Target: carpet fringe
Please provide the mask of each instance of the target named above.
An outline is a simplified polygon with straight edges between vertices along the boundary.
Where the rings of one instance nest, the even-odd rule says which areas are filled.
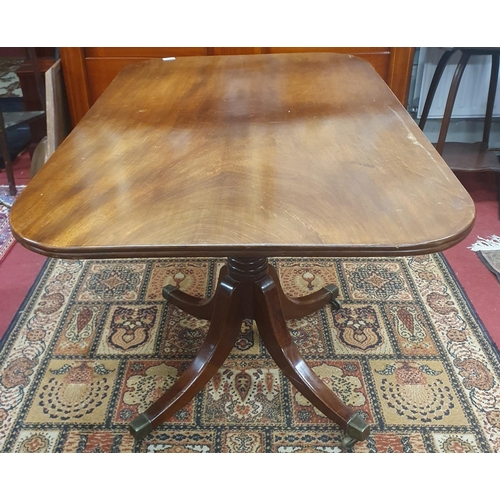
[[[500,250],[500,236],[493,235],[487,238],[478,237],[478,240],[471,246],[467,248],[475,252],[481,251],[496,250]]]

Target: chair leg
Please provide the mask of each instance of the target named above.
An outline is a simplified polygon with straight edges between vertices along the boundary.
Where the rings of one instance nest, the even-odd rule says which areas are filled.
[[[436,149],[442,155],[453,108],[460,83],[465,68],[470,58],[471,54],[467,52],[463,52],[454,74],[449,93],[441,126],[440,132]]]
[[[495,99],[498,80],[499,68],[499,54],[492,54],[492,62],[490,82],[488,96],[486,111],[484,128],[483,135],[483,141],[488,147],[491,128],[493,110]]]
[[[0,151],[2,155],[5,167],[8,182],[9,186],[9,191],[11,196],[16,196],[17,192],[11,163],[10,154],[8,147],[7,139],[5,131],[5,127],[2,113],[0,111]]]
[[[432,104],[433,100],[446,65],[451,57],[455,51],[455,49],[451,50],[447,50],[441,57],[439,61],[433,76],[426,99],[422,113],[419,123],[419,127],[422,131],[424,129]]]

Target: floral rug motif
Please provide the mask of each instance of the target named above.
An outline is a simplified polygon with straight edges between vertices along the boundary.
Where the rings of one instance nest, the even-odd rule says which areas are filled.
[[[14,241],[10,227],[9,214],[9,208],[0,201],[0,261],[2,260],[10,249]],[[9,195],[9,190],[8,186],[0,186],[0,195],[1,199],[5,199],[9,204],[15,199]],[[25,186],[17,186],[18,195]]]
[[[260,453],[341,452],[342,430],[312,406],[283,376],[263,346],[253,321],[245,321],[232,353],[212,380],[193,400],[143,440],[135,442],[127,430],[128,424],[172,385],[194,357],[208,329],[208,321],[196,319],[168,304],[162,297],[162,287],[170,283],[195,296],[211,296],[223,259],[172,259],[48,260],[4,340],[0,353],[0,452],[256,452]],[[339,286],[342,308],[337,314],[328,306],[305,318],[287,321],[290,330],[307,363],[342,400],[371,423],[372,432],[367,440],[356,444],[352,452],[500,452],[500,357],[441,254],[405,258],[273,259],[285,291],[292,296],[306,295],[330,283]]]

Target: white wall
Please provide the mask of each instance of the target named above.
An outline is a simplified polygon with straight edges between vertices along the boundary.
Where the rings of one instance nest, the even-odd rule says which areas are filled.
[[[491,56],[471,56],[462,78],[453,110],[452,118],[465,118],[484,117],[486,107],[491,68]],[[419,54],[415,90],[420,96],[417,118],[420,118],[432,77],[438,62],[445,50],[438,48],[421,48]],[[449,61],[438,88],[430,111],[429,118],[439,118],[443,116],[447,98],[453,75],[461,55],[461,51],[457,51]],[[500,117],[500,77],[492,116]]]
[[[457,96],[447,137],[447,141],[463,142],[477,142],[482,140],[483,128],[491,68],[491,56],[472,56],[464,72]],[[420,119],[430,83],[438,62],[444,51],[438,48],[420,48],[417,56],[414,89],[410,104],[410,108],[416,107],[416,122]],[[424,131],[427,137],[433,142],[437,142],[438,136],[452,78],[461,54],[458,50],[449,61],[436,93]],[[499,79],[493,113],[493,120],[489,144],[490,148],[500,148],[500,77]]]

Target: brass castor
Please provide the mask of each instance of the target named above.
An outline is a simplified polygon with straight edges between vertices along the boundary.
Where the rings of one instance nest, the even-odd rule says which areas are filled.
[[[370,432],[370,427],[359,414],[355,414],[349,419],[346,429],[346,435],[342,441],[341,445],[344,450],[348,450],[352,449],[356,442],[365,440],[369,436]]]
[[[151,422],[148,417],[143,414],[138,415],[129,425],[129,430],[134,439],[138,440],[142,439],[148,435],[152,430],[152,426]]]
[[[341,306],[341,305],[337,300],[333,299],[332,298],[331,305],[334,312],[338,312],[340,310]]]
[[[342,439],[341,446],[344,451],[348,451],[352,450],[352,449],[357,442],[357,440],[347,435]]]
[[[163,298],[164,298],[168,300],[170,293],[178,289],[178,288],[174,286],[169,284],[170,285],[166,285],[162,290],[162,292]]]
[[[337,286],[332,284],[330,284],[324,287],[331,293],[332,297],[330,302],[334,311],[335,312],[339,311],[342,305],[338,302],[337,298],[339,294],[339,290]]]

